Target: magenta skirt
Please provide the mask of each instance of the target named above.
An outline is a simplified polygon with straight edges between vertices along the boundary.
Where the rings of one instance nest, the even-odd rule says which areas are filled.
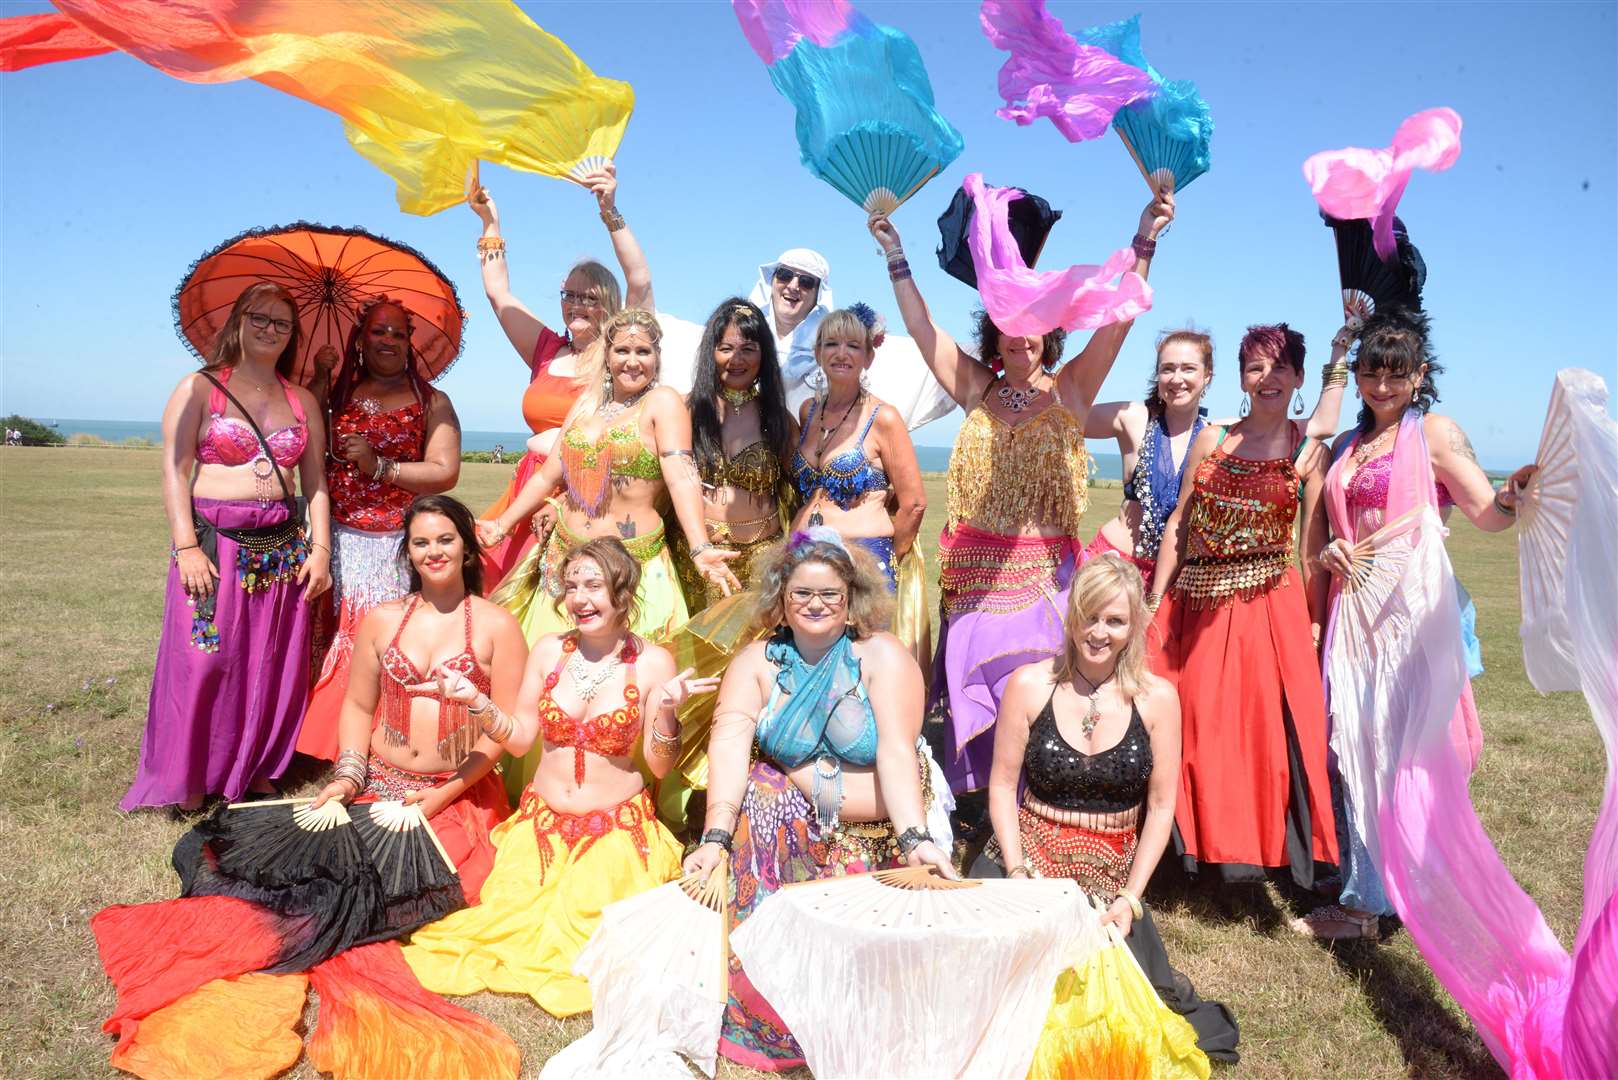
[[[302,541],[263,553],[247,552],[221,533],[218,538],[219,579],[210,620],[206,608],[190,607],[176,567],[171,564],[166,587],[164,617],[136,778],[120,804],[121,810],[177,804],[198,796],[217,795],[238,800],[255,780],[279,778],[290,762],[308,694],[310,614],[295,578],[307,552]],[[195,512],[218,527],[237,529],[265,527],[286,520],[286,507],[278,502],[265,506],[254,500],[228,500],[194,499]]]

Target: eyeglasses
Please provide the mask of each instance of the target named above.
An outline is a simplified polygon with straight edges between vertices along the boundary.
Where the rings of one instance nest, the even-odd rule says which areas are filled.
[[[818,290],[820,278],[794,270],[787,267],[782,266],[776,268],[773,275],[773,279],[776,283],[789,284],[795,279],[801,287],[807,290]]]
[[[250,324],[256,329],[261,330],[273,328],[276,333],[282,335],[289,334],[293,328],[293,324],[290,320],[275,318],[265,314],[250,311],[246,316]]]
[[[845,602],[847,595],[846,590],[836,589],[826,589],[818,590],[803,588],[795,588],[788,591],[788,597],[795,606],[806,606],[813,600],[818,598],[825,607],[837,607]]]
[[[604,307],[600,299],[591,294],[574,292],[563,288],[560,292],[560,298],[563,304],[572,304],[592,308],[600,308]]]

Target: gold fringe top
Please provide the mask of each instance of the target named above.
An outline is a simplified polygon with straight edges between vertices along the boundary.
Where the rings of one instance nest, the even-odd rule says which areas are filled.
[[[947,476],[947,516],[950,529],[963,522],[986,531],[1014,536],[1027,527],[1059,528],[1064,535],[1078,536],[1080,520],[1087,507],[1091,460],[1085,448],[1082,425],[1066,407],[1055,403],[1035,417],[1013,428],[980,403],[963,422],[952,451]]]

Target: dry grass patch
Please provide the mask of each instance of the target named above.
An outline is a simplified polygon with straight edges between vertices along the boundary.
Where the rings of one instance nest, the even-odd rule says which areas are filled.
[[[105,1076],[110,1040],[98,1027],[114,1003],[86,922],[102,906],[167,898],[176,893],[167,853],[188,824],[161,813],[120,814],[115,806],[133,775],[159,629],[167,540],[158,489],[158,455],[114,449],[8,448],[0,452],[0,822],[0,1000],[0,1077]],[[1151,892],[1171,956],[1205,996],[1229,1002],[1243,1028],[1243,1062],[1222,1077],[1480,1077],[1500,1074],[1468,1022],[1436,983],[1406,933],[1382,945],[1319,947],[1287,932],[1292,900],[1273,887],[1219,893],[1162,875]],[[1509,536],[1486,536],[1458,519],[1449,549],[1478,605],[1488,673],[1476,685],[1487,745],[1473,788],[1480,814],[1510,868],[1537,899],[1562,942],[1570,944],[1579,914],[1582,863],[1603,781],[1600,745],[1581,700],[1569,695],[1539,697],[1527,684],[1521,668],[1514,544]],[[524,999],[482,994],[461,1001],[505,1028],[524,1050],[524,1076],[534,1076],[549,1055],[589,1028],[587,1018],[556,1022]],[[510,475],[510,466],[467,464],[457,494],[478,511],[490,503]],[[928,478],[929,514],[921,536],[930,560],[945,508],[942,477]],[[1097,489],[1084,527],[1089,536],[1119,504],[1118,489]],[[721,1063],[722,1078],[764,1076]],[[949,1038],[948,1017],[926,1036]],[[314,1076],[305,1059],[288,1075]],[[313,995],[304,1030],[314,1025]]]

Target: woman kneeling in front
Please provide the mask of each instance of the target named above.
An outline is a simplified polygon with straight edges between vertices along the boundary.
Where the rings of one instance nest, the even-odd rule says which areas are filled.
[[[973,877],[1069,877],[1108,906],[1104,920],[1116,925],[1165,1003],[1185,1016],[1197,1030],[1199,1046],[1212,1057],[1233,1059],[1238,1030],[1224,1005],[1200,1000],[1185,977],[1170,967],[1160,936],[1141,898],[1170,840],[1180,768],[1180,711],[1174,687],[1145,670],[1148,619],[1141,573],[1120,555],[1106,554],[1088,560],[1072,580],[1063,653],[1020,668],[1010,678],[997,715],[988,805],[995,835],[973,867]]]
[[[519,757],[540,737],[545,748],[533,781],[523,792],[518,812],[493,833],[497,854],[478,907],[458,912],[417,932],[404,954],[425,987],[441,993],[467,994],[483,990],[526,993],[553,1016],[570,1016],[592,1008],[588,983],[571,971],[579,952],[595,929],[604,907],[672,879],[679,874],[679,845],[656,817],[654,805],[632,758],[637,739],[654,776],[666,775],[679,749],[676,711],[690,693],[713,689],[719,680],[676,675],[670,653],[630,633],[640,566],[617,538],[597,538],[566,552],[559,566],[564,591],[559,603],[577,629],[540,638],[530,656],[513,718],[506,716],[465,680],[446,679],[446,696],[462,695],[481,716],[484,731]]]
[[[760,591],[760,622],[775,632],[741,651],[724,676],[709,744],[709,797],[703,842],[686,860],[687,871],[708,874],[728,855],[733,882],[732,929],[782,885],[903,864],[934,866],[951,878],[947,814],[934,799],[944,784],[920,736],[924,694],[920,668],[902,642],[884,630],[891,607],[885,580],[866,551],[849,548],[835,530],[820,525],[798,533],[759,560],[755,580]],[[774,1071],[805,1064],[799,1046],[732,957],[730,991],[720,1046],[722,1055],[750,1067]],[[758,759],[749,767],[750,749],[756,737]]]

